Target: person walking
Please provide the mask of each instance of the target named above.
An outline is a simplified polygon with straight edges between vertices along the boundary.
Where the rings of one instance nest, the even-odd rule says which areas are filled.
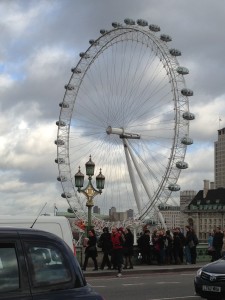
[[[112,253],[112,246],[111,235],[109,231],[108,227],[104,227],[103,230],[103,232],[100,237],[98,241],[98,247],[102,248],[103,256],[102,261],[100,267],[101,270],[104,270],[105,265],[107,265],[109,271],[111,268],[111,262],[109,257]]]
[[[111,238],[113,250],[112,251],[112,257],[113,263],[117,268],[118,272],[117,277],[121,277],[122,275],[123,256],[123,240],[121,235],[118,231],[116,227],[112,227],[112,231]]]
[[[125,258],[125,262],[124,269],[133,269],[133,265],[132,261],[133,251],[134,237],[130,229],[128,228],[126,228],[124,232],[125,234],[125,240],[123,249],[123,253]]]
[[[88,233],[88,239],[85,248],[85,258],[82,270],[85,271],[88,263],[89,258],[93,258],[92,259],[94,263],[94,267],[93,271],[97,271],[98,269],[97,259],[96,259],[98,254],[97,253],[97,249],[96,245],[97,241],[96,235],[94,229],[90,229]]]

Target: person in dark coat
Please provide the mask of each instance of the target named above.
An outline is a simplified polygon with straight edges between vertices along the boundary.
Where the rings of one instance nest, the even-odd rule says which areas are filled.
[[[179,250],[179,258],[181,263],[185,262],[184,261],[184,251],[185,241],[185,237],[183,233],[179,227],[176,228],[176,229],[181,242]]]
[[[166,264],[171,264],[173,261],[173,237],[170,231],[171,230],[166,230],[165,239],[165,260]]]
[[[151,264],[152,250],[151,242],[150,231],[147,229],[146,229],[143,234],[139,237],[137,241],[138,247],[140,251],[142,260],[142,263]]]
[[[98,243],[98,247],[102,248],[103,256],[100,268],[102,271],[104,268],[106,264],[107,266],[109,271],[111,268],[111,262],[109,257],[112,253],[112,246],[111,235],[109,232],[109,231],[108,227],[104,227],[103,230],[103,232],[100,237]]]
[[[187,254],[187,259],[188,257],[187,263],[196,264],[197,253],[196,248],[196,247],[198,243],[198,239],[196,234],[195,233],[194,229],[188,225],[188,226],[185,227],[186,231],[185,244],[185,250]],[[189,255],[188,253],[189,250]]]
[[[130,229],[128,228],[126,228],[124,232],[125,232],[125,240],[123,248],[123,253],[125,258],[125,262],[124,269],[133,269],[132,256],[133,258],[133,251],[134,237]]]
[[[196,264],[197,254],[197,250],[196,248],[198,244],[198,239],[196,234],[193,228],[191,227],[190,231],[191,231],[193,243],[194,243],[194,248],[193,246],[190,250],[191,258],[191,262],[192,264]]]
[[[91,257],[94,263],[94,271],[97,271],[98,269],[97,259],[96,259],[98,254],[97,253],[97,249],[96,245],[97,241],[96,235],[94,229],[91,229],[88,233],[88,239],[87,244],[85,248],[85,258],[82,270],[84,270],[85,272],[88,263],[89,257]]]
[[[223,244],[223,233],[220,228],[221,227],[217,227],[214,234],[213,239],[213,243],[212,243],[214,250],[213,255],[213,259],[212,259],[213,261],[217,260],[221,258],[221,252]]]
[[[182,244],[178,231],[175,228],[173,231],[173,251],[174,263],[176,264],[180,264],[181,262],[180,263],[180,258],[179,254],[180,252],[180,248]]]

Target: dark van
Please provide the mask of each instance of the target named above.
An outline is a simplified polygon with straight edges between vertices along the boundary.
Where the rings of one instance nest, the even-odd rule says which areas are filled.
[[[43,300],[41,299],[50,300],[73,300],[75,299],[100,300],[104,299],[92,289],[87,283],[84,277],[79,264],[70,247],[61,239],[55,235],[44,231],[29,229],[1,227],[0,230],[0,299]]]

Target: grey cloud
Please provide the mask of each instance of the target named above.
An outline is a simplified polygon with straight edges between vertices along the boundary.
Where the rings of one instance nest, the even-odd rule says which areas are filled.
[[[43,200],[47,199],[53,203],[57,200],[60,204],[67,205],[60,196],[61,190],[60,184],[56,181],[57,173],[57,167],[54,163],[56,152],[54,141],[57,130],[55,123],[59,116],[59,104],[62,100],[64,95],[64,85],[68,82],[71,75],[70,69],[75,66],[79,59],[79,52],[85,51],[89,46],[88,40],[100,36],[100,28],[109,29],[113,21],[123,22],[126,17],[135,19],[142,18],[160,26],[163,33],[171,35],[173,39],[171,47],[178,48],[183,53],[179,60],[180,64],[189,68],[190,73],[186,78],[186,86],[194,90],[194,96],[190,101],[190,110],[196,114],[196,120],[191,123],[190,133],[196,143],[187,152],[187,159],[190,163],[190,169],[182,172],[180,178],[182,189],[202,189],[202,181],[207,176],[211,180],[213,176],[213,143],[217,137],[218,122],[219,112],[221,119],[225,121],[225,112],[222,106],[225,93],[224,78],[224,51],[225,47],[224,32],[224,2],[205,0],[173,0],[169,1],[143,0],[138,2],[134,0],[113,1],[107,0],[74,0],[54,1],[48,0],[42,1],[26,0],[20,1],[1,1],[0,8],[2,15],[0,24],[1,30],[0,70],[2,76],[11,75],[14,81],[9,88],[5,88],[0,91],[1,102],[0,107],[4,117],[4,123],[1,127],[1,138],[6,137],[15,158],[17,154],[31,155],[22,169],[12,157],[9,165],[1,163],[0,167],[4,177],[9,171],[12,177],[5,176],[5,180],[23,183],[28,190],[26,193],[21,186],[17,188],[17,200],[13,199],[9,190],[2,192],[1,197],[3,203],[7,203],[2,211],[9,211],[11,207],[17,206],[19,211],[32,211],[32,204],[37,210],[40,205],[38,198]],[[13,126],[23,119],[28,122],[31,131],[35,130],[38,124],[43,127],[52,122],[55,127],[55,137],[48,141],[52,146],[43,147],[43,152],[36,156],[28,146],[24,150],[23,139],[14,145],[12,136]],[[43,64],[43,70],[32,68],[34,61],[44,49],[59,49],[60,53],[58,60]],[[23,31],[13,18],[13,13],[20,13],[21,22],[29,20],[28,16],[32,11],[33,17]],[[39,166],[33,169],[29,163],[30,159],[39,160]],[[204,150],[198,154],[198,159],[194,159],[194,153],[202,146]],[[32,187],[37,197],[30,200]],[[203,110],[207,103],[212,104],[209,110]],[[41,192],[36,188],[39,183],[43,184]],[[5,154],[9,152],[9,147],[2,150]],[[203,151],[207,151],[207,155],[202,155]],[[44,76],[40,75],[44,69]]]

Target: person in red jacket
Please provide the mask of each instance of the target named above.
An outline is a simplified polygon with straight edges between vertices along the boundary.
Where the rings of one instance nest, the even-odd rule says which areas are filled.
[[[123,240],[120,233],[118,231],[116,227],[112,227],[112,231],[111,238],[113,248],[112,255],[113,264],[117,266],[117,268],[118,272],[117,277],[121,277],[122,275],[123,256]]]

